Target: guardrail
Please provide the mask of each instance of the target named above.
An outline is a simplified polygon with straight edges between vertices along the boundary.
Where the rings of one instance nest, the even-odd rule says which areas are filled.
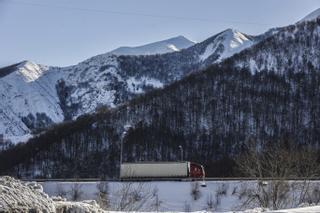
[[[44,182],[90,182],[109,181],[109,182],[128,181],[146,182],[155,181],[183,181],[187,182],[192,181],[203,181],[203,180],[202,178],[148,178],[130,179],[108,178],[107,179],[101,178],[68,178],[41,179],[43,178],[35,179],[26,179],[22,178],[21,180],[23,181],[27,181]],[[284,179],[282,178],[266,178],[244,177],[205,177],[204,181],[259,181],[257,180],[264,181],[282,180],[293,181],[302,181],[307,180],[320,181],[320,177],[292,177]]]

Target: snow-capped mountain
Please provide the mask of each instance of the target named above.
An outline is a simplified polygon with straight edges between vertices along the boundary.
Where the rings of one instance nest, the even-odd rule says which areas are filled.
[[[120,47],[110,52],[111,54],[118,55],[146,55],[161,54],[171,52],[180,51],[181,49],[185,49],[195,44],[195,42],[191,41],[183,36],[179,36],[165,40],[152,43],[141,46],[133,47]]]
[[[306,21],[311,21],[317,19],[319,16],[320,18],[320,8],[317,9],[306,16],[297,23],[300,23]]]
[[[199,53],[199,60],[204,61],[209,60],[209,63],[214,63],[219,62],[251,46],[256,43],[254,36],[249,36],[234,29],[228,29],[216,36],[210,38],[198,45],[200,47],[198,51]],[[196,49],[197,45],[194,45],[195,49]]]
[[[244,49],[249,47],[255,43],[254,37],[248,36],[235,30],[229,29],[186,49],[179,50],[192,43],[180,36],[173,39],[144,46],[135,51],[146,54],[148,50],[159,53],[161,48],[168,44],[174,44],[179,51],[163,54],[137,56],[133,55],[116,55],[108,53],[95,56],[76,65],[67,67],[51,67],[37,64],[27,61],[0,70],[0,93],[1,99],[0,108],[1,112],[0,127],[0,133],[14,142],[25,140],[31,136],[32,131],[41,129],[51,124],[61,122],[65,120],[75,119],[84,114],[93,112],[102,107],[112,108],[131,99],[135,96],[151,90],[155,88],[159,88],[183,77],[191,72],[204,68],[210,65],[221,61]]]

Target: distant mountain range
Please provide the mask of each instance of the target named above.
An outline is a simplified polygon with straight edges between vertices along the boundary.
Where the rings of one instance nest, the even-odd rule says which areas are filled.
[[[253,36],[242,33],[234,29],[228,29],[199,43],[195,43],[182,36],[177,37],[136,47],[121,47],[110,52],[92,57],[76,65],[67,67],[56,67],[41,65],[28,61],[22,62],[0,69],[0,95],[1,99],[0,108],[0,134],[15,143],[28,140],[33,134],[37,134],[53,124],[68,120],[72,120],[84,114],[95,112],[98,108],[114,108],[138,95],[142,94],[151,90],[161,88],[190,74],[222,61],[246,49],[256,52],[260,42],[273,37],[284,28],[274,28],[261,35]],[[301,60],[297,54],[288,61],[284,52],[283,61],[279,61],[270,55],[266,56],[263,52],[258,61],[265,61],[261,68],[254,60],[242,60],[236,63],[237,67],[249,67],[253,71],[277,69],[278,64]],[[320,8],[299,21],[297,24],[316,19],[320,14]],[[311,63],[317,63],[317,58],[313,58]]]
[[[11,66],[0,69],[0,94],[2,101],[0,105],[0,133],[15,143],[26,140],[36,133],[55,123],[74,119],[84,114],[94,112],[101,107],[113,108],[131,99],[136,96],[156,88],[161,88],[193,72],[218,62],[252,45],[256,42],[254,37],[246,35],[233,29],[229,29],[213,36],[202,42],[195,44],[181,36],[171,39],[133,48],[120,48],[111,52],[93,57],[76,65],[67,67],[54,67],[39,65],[29,61],[25,61]],[[174,50],[169,49],[174,46]],[[148,55],[152,53],[156,55]]]

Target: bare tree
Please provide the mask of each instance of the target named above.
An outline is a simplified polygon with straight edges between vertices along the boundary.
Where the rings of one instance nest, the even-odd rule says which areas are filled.
[[[100,207],[106,210],[107,209],[108,209],[110,205],[109,196],[109,187],[108,182],[104,181],[102,181],[98,183],[96,187],[97,187],[98,192],[97,193],[97,201]]]
[[[153,190],[152,194],[153,200],[154,200],[152,206],[154,211],[155,210],[157,212],[158,212],[162,203],[162,202],[159,198],[158,192],[159,192],[158,188],[156,186]]]
[[[62,184],[58,183],[60,184],[57,184],[56,189],[56,195],[62,197],[62,198],[66,198],[68,193],[67,192],[63,187]]]
[[[9,139],[5,139],[3,135],[4,134],[0,134],[0,151],[3,151],[9,149],[9,148],[14,146],[11,140]]]
[[[191,212],[192,210],[191,206],[189,202],[185,201],[184,206],[184,212]]]
[[[209,212],[210,211],[216,210],[217,206],[217,204],[215,200],[213,195],[210,193],[211,194],[207,195],[206,202],[206,208]]]
[[[244,154],[240,156],[237,162],[241,171],[248,176],[257,179],[256,187],[244,188],[243,186],[239,193],[239,197],[244,200],[243,207],[247,207],[251,205],[258,205],[262,207],[276,209],[286,207],[290,204],[293,204],[294,198],[291,193],[294,186],[294,182],[288,182],[288,179],[293,178],[300,178],[304,179],[300,183],[299,195],[296,196],[297,200],[297,204],[304,202],[308,193],[310,183],[309,178],[313,177],[318,174],[317,153],[313,150],[306,147],[296,147],[296,145],[288,143],[278,143],[273,145],[269,144],[265,146],[259,145],[253,141],[250,141],[247,145],[247,150]],[[266,177],[271,180],[265,181]]]
[[[76,201],[80,200],[83,194],[82,187],[82,185],[78,183],[74,183],[71,187],[70,196],[71,200]]]
[[[319,204],[320,202],[320,190],[319,186],[315,186],[315,188],[314,186],[311,192],[309,192],[307,200],[308,203]]]
[[[146,211],[150,209],[152,205],[149,203],[153,200],[153,195],[152,191],[149,186],[148,186],[144,183],[140,183],[136,184],[132,182],[127,182],[122,184],[120,189],[119,190],[116,194],[117,200],[115,204],[115,209],[121,211],[137,211],[142,210]]]
[[[193,199],[194,200],[196,201],[197,200],[201,197],[201,193],[200,189],[199,184],[198,182],[192,182],[191,185],[191,195]]]

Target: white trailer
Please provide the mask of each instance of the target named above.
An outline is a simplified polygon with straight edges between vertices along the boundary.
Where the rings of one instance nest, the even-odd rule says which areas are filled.
[[[123,179],[147,178],[166,178],[185,177],[189,177],[190,166],[190,162],[142,162],[138,163],[125,163],[121,164],[120,173],[120,178]]]

